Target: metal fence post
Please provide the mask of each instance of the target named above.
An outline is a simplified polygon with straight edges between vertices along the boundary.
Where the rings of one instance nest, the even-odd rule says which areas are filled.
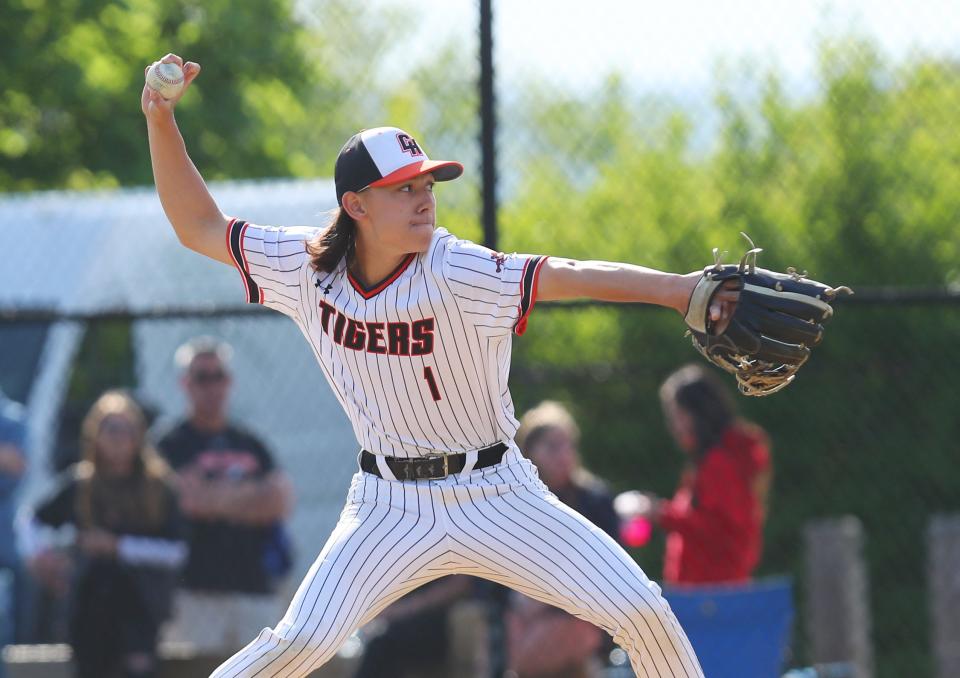
[[[482,219],[484,246],[497,251],[497,208],[496,185],[497,181],[496,160],[496,115],[494,81],[493,45],[492,0],[479,0],[480,17],[480,107],[482,174]]]

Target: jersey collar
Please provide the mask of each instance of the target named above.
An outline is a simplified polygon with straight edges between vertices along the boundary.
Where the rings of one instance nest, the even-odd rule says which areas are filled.
[[[365,287],[347,270],[347,278],[354,289],[365,299],[369,299],[376,295],[391,284],[400,277],[417,255],[414,252],[406,256],[395,270],[379,283],[369,288]]]

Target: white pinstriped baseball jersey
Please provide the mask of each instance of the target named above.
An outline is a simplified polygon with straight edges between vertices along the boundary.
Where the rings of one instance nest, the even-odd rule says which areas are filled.
[[[316,273],[305,250],[305,241],[316,233],[315,229],[261,227],[235,219],[228,228],[230,250],[246,285],[248,301],[261,303],[293,318],[309,341],[325,375],[348,416],[360,445],[373,453],[396,457],[418,457],[444,452],[464,452],[511,440],[518,427],[508,386],[512,332],[522,333],[534,303],[538,276],[545,257],[496,253],[437,228],[427,253],[408,255],[394,272],[374,288],[366,289],[346,270],[344,261],[331,273]]]

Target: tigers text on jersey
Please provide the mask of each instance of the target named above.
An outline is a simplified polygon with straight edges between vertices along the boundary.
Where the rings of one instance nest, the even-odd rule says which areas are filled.
[[[361,447],[378,454],[397,457],[414,457],[476,450],[512,438],[518,427],[508,386],[512,333],[522,334],[535,301],[538,276],[546,257],[499,253],[454,236],[441,227],[435,230],[428,252],[408,255],[393,273],[373,288],[366,288],[347,271],[345,259],[330,273],[318,273],[312,266],[304,245],[319,229],[263,227],[234,219],[227,228],[228,247],[245,283],[248,300],[281,311],[293,319],[309,341],[327,379],[351,421]]]

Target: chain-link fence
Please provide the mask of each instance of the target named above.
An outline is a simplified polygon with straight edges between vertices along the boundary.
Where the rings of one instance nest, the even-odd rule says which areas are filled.
[[[792,648],[798,661],[817,659],[804,633],[805,578],[804,526],[822,519],[854,515],[863,525],[869,600],[863,601],[872,618],[870,636],[877,675],[931,675],[930,601],[948,593],[931,589],[926,531],[937,515],[957,512],[958,478],[953,472],[960,429],[952,412],[960,398],[949,350],[960,321],[956,299],[939,303],[913,304],[841,305],[826,334],[826,340],[790,387],[776,397],[738,400],[742,415],[762,425],[772,435],[774,479],[761,574],[790,574],[796,578],[800,618]],[[620,490],[640,486],[668,496],[677,483],[683,464],[662,417],[657,391],[661,379],[683,362],[698,360],[673,318],[657,318],[658,313],[608,309],[575,311],[543,309],[522,342],[552,343],[553,326],[592,313],[610,314],[623,330],[622,361],[584,364],[567,369],[545,368],[517,357],[512,389],[520,405],[530,405],[540,398],[558,398],[574,404],[584,431],[582,448],[590,466]],[[635,553],[645,570],[659,575],[662,552],[657,544]]]
[[[799,614],[790,648],[795,666],[816,658],[805,630],[806,570],[805,528],[817,521],[853,515],[862,524],[868,596],[862,601],[870,620],[869,646],[878,675],[932,675],[931,585],[926,534],[937,515],[956,513],[960,482],[953,470],[960,431],[953,412],[960,398],[948,350],[960,328],[957,301],[946,298],[937,304],[842,304],[824,342],[793,385],[773,398],[738,400],[742,415],[766,428],[773,441],[774,479],[760,575],[788,574],[794,577]],[[261,435],[294,479],[298,501],[291,523],[297,556],[294,579],[306,570],[336,520],[355,461],[353,435],[296,328],[283,317],[240,312],[224,317],[91,319],[77,324],[68,362],[35,347],[64,328],[44,323],[0,325],[8,363],[4,367],[5,387],[15,398],[30,373],[60,384],[61,407],[52,413],[50,459],[34,471],[45,476],[75,460],[78,424],[93,398],[107,387],[131,386],[162,427],[185,409],[172,359],[176,347],[189,337],[204,333],[227,338],[236,350],[232,416]],[[567,308],[544,305],[536,310],[527,335],[518,342],[511,383],[519,413],[546,397],[569,403],[583,431],[581,448],[585,463],[616,490],[643,489],[669,496],[678,480],[683,462],[663,422],[656,391],[661,380],[682,362],[701,360],[683,337],[678,319],[647,308]],[[582,362],[564,369],[525,358],[526,347],[561,354],[568,347],[556,325],[590,321],[593,316],[607,316],[622,333],[622,359],[616,362]],[[663,555],[661,539],[632,552],[649,574],[659,578]],[[56,389],[41,394],[57,401]]]
[[[417,134],[430,156],[464,161],[466,176],[439,189],[440,222],[465,238],[484,239],[483,196],[496,195],[498,249],[636,262],[672,270],[695,270],[707,262],[712,247],[736,251],[741,229],[764,247],[763,266],[809,268],[814,278],[874,291],[873,303],[842,302],[821,347],[788,390],[771,398],[738,400],[743,415],[765,427],[773,441],[775,477],[761,574],[791,574],[799,614],[791,645],[793,666],[835,659],[818,655],[805,528],[820,521],[853,516],[860,526],[867,591],[869,667],[876,677],[948,675],[933,643],[951,647],[957,636],[928,601],[950,599],[928,576],[928,529],[936,517],[960,511],[960,475],[956,474],[958,369],[950,349],[960,330],[955,296],[943,291],[958,281],[960,128],[954,120],[960,93],[957,9],[950,2],[750,3],[551,3],[491,3],[493,72],[481,72],[480,5],[476,0],[263,3],[263,12],[238,12],[230,1],[189,8],[158,0],[154,14],[114,3],[92,3],[69,28],[28,15],[23,39],[54,39],[57,50],[25,49],[27,54],[60,54],[90,68],[53,69],[87,88],[56,101],[31,94],[45,57],[14,71],[0,115],[0,182],[7,188],[115,186],[150,182],[142,120],[128,105],[133,89],[108,76],[111,64],[156,58],[144,49],[173,49],[204,64],[204,73],[178,117],[189,148],[205,178],[323,177],[304,181],[212,183],[224,211],[267,224],[321,223],[333,202],[330,167],[341,142],[358,128],[392,123]],[[261,435],[293,477],[298,503],[291,524],[297,547],[293,579],[304,572],[333,524],[355,463],[353,434],[292,323],[236,306],[242,289],[235,273],[184,253],[169,231],[152,191],[16,194],[0,201],[0,346],[0,386],[29,407],[33,463],[28,470],[25,499],[33,502],[49,488],[52,474],[76,458],[79,420],[103,388],[131,386],[163,429],[185,409],[172,354],[182,341],[201,332],[226,337],[237,349],[233,415]],[[670,494],[683,464],[662,421],[656,387],[672,369],[697,358],[676,319],[656,310],[599,306],[537,306],[527,336],[516,342],[512,385],[518,413],[547,397],[568,403],[582,425],[585,463],[616,490],[639,488]],[[658,540],[633,553],[647,572],[659,576],[664,544]],[[154,25],[163,45],[130,39],[131,31]],[[239,54],[222,44],[244,44],[255,30],[265,37]],[[495,99],[484,101],[478,83],[487,77]],[[494,180],[483,184],[484,163],[493,163]],[[12,18],[29,3],[11,3]],[[495,149],[479,144],[494,132]]]

